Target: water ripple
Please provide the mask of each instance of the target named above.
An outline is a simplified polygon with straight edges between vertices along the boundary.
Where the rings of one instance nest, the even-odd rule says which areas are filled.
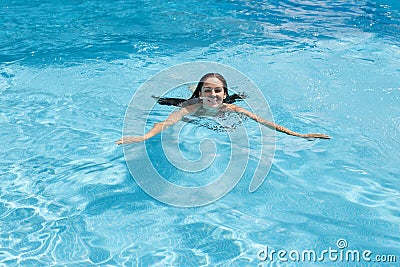
[[[398,57],[399,9],[380,1],[303,1],[297,0],[172,2],[158,1],[78,1],[70,2],[16,1],[4,0],[0,12],[0,151],[2,156],[0,162],[0,266],[129,266],[136,265],[215,266],[257,266],[257,249],[266,245],[280,249],[333,246],[339,237],[347,238],[353,247],[383,252],[397,251],[400,243],[398,232],[400,221],[398,171],[399,132],[398,77]],[[217,202],[201,208],[177,209],[158,203],[139,188],[128,171],[121,150],[112,143],[120,137],[125,109],[136,88],[158,71],[174,64],[198,59],[223,62],[233,65],[254,79],[270,102],[277,123],[300,132],[320,131],[329,133],[333,138],[327,142],[309,141],[278,134],[275,161],[267,178],[257,192],[249,194],[247,190],[250,178],[247,173],[232,192]],[[166,108],[163,113],[155,114],[154,121],[161,119],[172,109]],[[253,168],[258,154],[251,154],[249,168]],[[179,172],[171,178],[179,180]]]

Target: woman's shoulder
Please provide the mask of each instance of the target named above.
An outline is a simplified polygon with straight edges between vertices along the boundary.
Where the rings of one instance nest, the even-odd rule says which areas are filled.
[[[224,103],[224,109],[226,110],[239,112],[243,109],[241,107],[237,106],[238,105]]]
[[[193,103],[195,104],[188,105],[181,108],[181,110],[191,113],[193,113],[199,110],[200,108],[201,110],[202,104],[198,103]]]

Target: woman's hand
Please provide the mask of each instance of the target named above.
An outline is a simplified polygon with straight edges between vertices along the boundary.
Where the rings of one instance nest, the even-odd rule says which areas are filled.
[[[323,139],[330,139],[330,136],[329,136],[325,134],[311,133],[309,134],[302,134],[300,137],[307,139],[312,140],[316,138]]]
[[[144,136],[125,136],[127,137],[123,137],[115,142],[117,145],[126,144],[141,142],[145,141],[146,140]]]
[[[142,136],[129,136],[123,137],[115,142],[117,145],[134,143],[141,142],[151,138],[156,135],[163,131],[166,128],[180,121],[183,117],[184,116],[193,113],[198,110],[200,106],[198,104],[194,104],[189,106],[188,106],[181,109],[170,114],[166,120],[161,122],[155,123],[152,129],[144,135]]]

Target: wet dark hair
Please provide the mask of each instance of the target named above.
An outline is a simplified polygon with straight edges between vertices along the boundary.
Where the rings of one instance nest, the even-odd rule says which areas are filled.
[[[221,74],[217,73],[207,73],[201,78],[196,87],[192,95],[189,99],[175,98],[166,98],[162,97],[158,98],[158,103],[161,105],[184,106],[186,106],[197,103],[200,103],[200,94],[205,82],[208,78],[216,78],[222,82],[224,91],[226,98],[222,102],[229,104],[233,103],[237,100],[242,100],[246,96],[243,94],[234,94],[230,96],[228,92],[228,88],[227,83],[225,79]]]

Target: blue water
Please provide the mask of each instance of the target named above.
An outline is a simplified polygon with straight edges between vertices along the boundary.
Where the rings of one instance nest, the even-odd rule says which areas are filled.
[[[2,0],[0,7],[0,265],[14,266],[314,266],[322,263],[265,261],[258,259],[258,251],[266,246],[276,250],[337,249],[336,242],[342,238],[347,240],[349,249],[373,251],[373,255],[396,255],[399,263],[400,249],[400,159],[400,6],[396,0],[326,1],[179,1],[20,1]],[[249,177],[244,177],[232,192],[212,204],[197,208],[175,208],[154,200],[140,189],[127,168],[122,149],[113,143],[121,136],[125,112],[132,96],[142,83],[164,69],[183,62],[210,61],[222,63],[237,69],[254,81],[267,99],[276,122],[299,132],[324,132],[333,139],[309,141],[277,133],[275,159],[266,180],[255,193],[248,193]],[[372,263],[337,262],[326,260],[321,265],[366,266]],[[379,266],[395,266],[395,263],[373,263]]]

